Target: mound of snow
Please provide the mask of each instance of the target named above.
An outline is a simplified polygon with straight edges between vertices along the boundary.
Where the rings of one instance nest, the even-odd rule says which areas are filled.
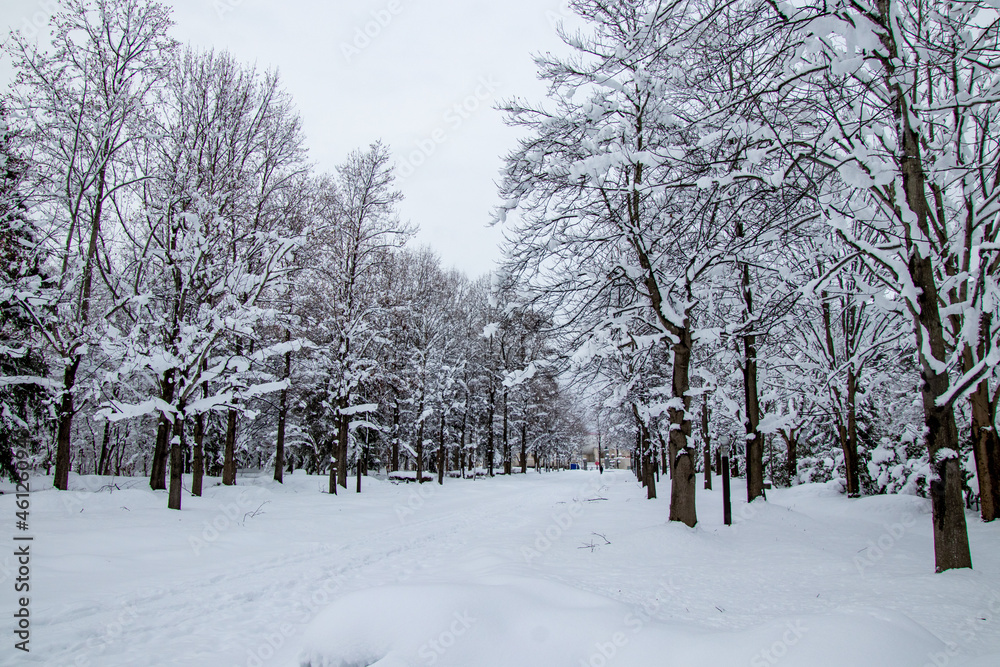
[[[421,665],[448,667],[572,666],[599,667],[606,665],[644,667],[651,665],[687,667],[731,665],[807,667],[854,665],[905,666],[924,665],[947,648],[924,628],[900,613],[859,609],[824,615],[807,615],[777,619],[757,627],[735,632],[710,631],[682,622],[667,622],[658,617],[658,607],[635,608],[554,582],[511,578],[486,585],[425,584],[388,586],[344,595],[314,620],[306,630],[299,667],[397,667]]]

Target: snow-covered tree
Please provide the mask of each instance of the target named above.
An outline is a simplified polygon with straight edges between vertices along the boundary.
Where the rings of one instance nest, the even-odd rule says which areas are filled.
[[[89,354],[99,349],[97,328],[116,305],[113,287],[106,296],[99,283],[116,278],[107,268],[115,234],[108,227],[118,199],[123,198],[141,177],[132,155],[137,146],[149,138],[154,90],[162,83],[175,43],[165,34],[171,23],[168,8],[151,0],[64,0],[52,21],[52,51],[45,51],[33,40],[15,31],[5,46],[17,74],[10,105],[24,124],[19,130],[31,144],[33,159],[46,192],[36,211],[44,224],[45,242],[51,244],[52,278],[59,287],[55,315],[38,328],[51,351],[51,369],[58,377],[58,432],[54,486],[66,490],[71,460],[71,442],[78,374]]]

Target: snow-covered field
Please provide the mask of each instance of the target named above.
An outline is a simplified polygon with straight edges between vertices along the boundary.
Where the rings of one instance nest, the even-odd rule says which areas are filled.
[[[699,491],[699,525],[694,529],[667,522],[669,486],[663,479],[659,500],[649,501],[630,473],[568,471],[420,486],[365,479],[363,493],[322,494],[327,479],[296,473],[279,486],[265,477],[242,476],[237,487],[208,486],[203,498],[185,497],[182,512],[167,511],[165,492],[150,492],[145,479],[71,478],[71,492],[49,491],[50,478],[32,479],[31,653],[15,651],[9,628],[0,651],[2,665],[227,667],[492,666],[881,666],[1000,666],[1000,525],[985,525],[969,514],[975,570],[934,574],[929,501],[901,495],[848,500],[826,484],[771,490],[767,503],[735,504],[733,527],[722,526],[720,491]],[[14,606],[12,556],[0,556],[3,614],[9,620]],[[3,495],[0,510],[14,523],[14,497]],[[734,497],[746,497],[740,480],[735,480]]]

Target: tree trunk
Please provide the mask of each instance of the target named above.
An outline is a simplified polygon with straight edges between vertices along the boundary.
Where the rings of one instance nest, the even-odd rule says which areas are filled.
[[[989,380],[983,380],[969,398],[972,412],[972,442],[980,490],[981,516],[983,521],[988,522],[996,519],[1000,510],[1000,439],[993,425],[992,405],[989,399]]]
[[[707,396],[703,395],[702,406],[702,433],[704,440],[704,451],[703,453],[704,459],[703,463],[704,467],[704,487],[707,491],[712,489],[712,468],[711,445],[711,439],[709,431],[709,414],[707,400]]]
[[[489,405],[487,415],[487,450],[486,455],[488,466],[488,473],[490,477],[494,477],[494,434],[493,423],[495,415],[495,391],[491,387],[489,398]]]
[[[60,490],[68,490],[68,478],[72,463],[71,448],[72,425],[75,409],[73,394],[76,376],[83,356],[75,353],[65,370],[58,419],[55,468],[53,486]],[[107,162],[105,159],[98,171],[97,178],[97,188],[91,220],[89,245],[83,275],[83,280],[78,315],[79,323],[85,327],[89,321],[89,312],[92,284],[93,266],[97,252],[104,195],[106,184]],[[102,148],[102,155],[108,156],[110,140],[105,138]],[[72,225],[70,234],[72,238]]]
[[[675,459],[671,461],[673,472],[671,488],[670,520],[682,522],[692,528],[697,522],[695,499],[696,484],[695,480],[694,449],[688,446],[691,430],[691,423],[688,417],[690,406],[690,397],[687,393],[690,388],[689,372],[692,344],[692,337],[689,327],[673,333],[679,338],[673,347],[672,395],[675,400],[680,400],[683,407],[679,409],[675,407],[669,409],[671,427],[669,435],[671,454]]]
[[[162,490],[167,488],[167,464],[169,456],[169,443],[172,426],[165,416],[161,413],[158,418],[158,424],[153,455],[150,468],[150,488],[156,490]]]
[[[168,504],[168,509],[181,510],[183,462],[183,433],[184,429],[183,406],[181,406],[174,418],[173,431],[170,446],[170,482]]]
[[[337,480],[339,485],[343,488],[347,488],[348,457],[349,437],[349,415],[342,415],[338,417],[337,460]]]
[[[508,475],[512,474],[512,455],[509,437],[508,404],[508,393],[506,388],[503,393],[503,440],[502,444],[503,450],[503,460],[504,474]]]
[[[744,335],[743,339],[744,349],[744,362],[743,369],[746,413],[745,430],[747,435],[746,444],[746,473],[748,502],[765,495],[764,488],[763,440],[758,430],[760,411],[757,383],[756,335]]]
[[[956,423],[952,405],[938,406],[937,399],[949,391],[949,376],[946,368],[947,354],[939,306],[939,294],[931,260],[922,256],[919,246],[910,241],[909,272],[914,285],[918,289],[916,319],[916,341],[922,369],[922,400],[924,409],[926,442],[936,478],[931,483],[936,568],[938,572],[950,569],[972,567],[965,517],[961,473],[957,452],[960,450]],[[916,217],[919,230],[927,238],[931,238],[927,216],[929,207],[924,192],[925,187],[918,136],[910,126],[903,93],[897,88],[897,115],[903,129],[901,165],[907,204]],[[880,11],[885,8],[881,15],[888,21],[888,0],[879,0]],[[955,455],[940,456],[945,451]]]
[[[168,459],[170,452],[169,446],[173,425],[162,412],[159,416],[156,439],[150,471],[150,487],[154,490],[162,490],[167,488],[166,478]],[[164,371],[161,381],[161,400],[168,404],[173,402],[175,389],[174,376],[174,369]]]
[[[914,283],[919,289],[916,334],[922,369],[922,400],[924,409],[926,442],[935,477],[931,482],[936,571],[940,572],[950,569],[972,567],[965,519],[961,472],[957,453],[959,449],[957,427],[952,406],[937,406],[937,399],[949,390],[949,378],[945,365],[946,353],[942,325],[937,304],[938,294],[931,261],[921,257],[918,250],[914,249],[910,262],[910,272]],[[926,335],[933,360],[925,356],[924,339]],[[935,370],[936,365],[942,367],[941,373]]]
[[[106,475],[106,468],[110,465],[109,456],[109,449],[111,430],[110,422],[106,418],[102,436],[102,440],[99,458],[95,472],[98,475]]]
[[[363,463],[364,460],[366,447],[362,442],[357,442],[358,454],[356,457],[356,493],[360,494],[362,490],[362,477],[364,464]],[[367,431],[364,439],[367,441]]]
[[[440,423],[438,462],[438,481],[439,485],[443,485],[443,481],[445,470],[447,463],[447,454],[445,444],[445,418],[442,412]]]
[[[652,499],[656,498],[656,485],[654,476],[653,463],[655,459],[650,433],[648,428],[641,417],[637,406],[633,403],[632,410],[638,427],[637,442],[641,464],[641,480],[647,491],[647,499]]]
[[[394,405],[393,424],[393,436],[390,467],[391,471],[399,471],[399,436],[400,410],[398,398],[397,398]]]
[[[786,444],[786,451],[785,472],[787,479],[787,485],[792,486],[797,478],[797,435],[793,429],[789,429],[787,434],[783,431],[780,432]]]
[[[526,474],[527,469],[526,452],[527,422],[523,421],[521,425],[521,436],[520,459],[521,474]]]
[[[646,486],[645,463],[645,458],[643,454],[642,437],[642,429],[640,421],[636,417],[637,427],[633,457],[633,470],[638,480],[643,487]]]
[[[467,428],[468,410],[467,408],[463,414],[463,418],[460,436],[460,445],[458,453],[457,451],[458,465],[461,476],[464,480],[465,476],[466,460],[466,444]],[[466,405],[468,405],[468,395],[467,397]]]
[[[852,367],[848,366],[847,374],[847,414],[846,437],[844,444],[846,483],[848,496],[854,498],[861,496],[856,417],[856,407],[857,379]]]
[[[957,454],[959,450],[958,433],[952,404],[939,406],[936,401],[949,390],[946,347],[939,305],[939,293],[932,260],[922,255],[921,239],[914,239],[914,231],[924,239],[932,239],[929,221],[930,208],[926,195],[926,187],[921,155],[921,138],[911,124],[907,98],[898,80],[895,67],[900,55],[894,39],[892,0],[877,0],[880,37],[887,56],[882,62],[885,85],[892,97],[889,101],[896,121],[900,175],[906,203],[916,220],[901,220],[910,278],[917,291],[917,305],[909,304],[915,325],[916,346],[921,366],[921,391],[925,423],[925,438],[935,478],[931,483],[936,568],[938,572],[955,568],[971,568],[971,564],[961,485],[961,473]]]
[[[643,436],[642,436],[644,451],[644,473],[645,485],[647,492],[647,499],[654,499],[657,497],[656,490],[656,483],[654,465],[655,455],[653,451],[652,441],[650,437],[648,428],[642,426]]]
[[[669,442],[665,443],[662,437],[662,434],[658,433],[660,445],[660,454],[662,461],[662,466],[673,480],[675,462],[679,452],[676,447],[676,444],[672,438],[668,438]]]
[[[204,432],[204,415],[199,413],[195,418],[194,433],[193,463],[192,468],[192,495],[200,497],[202,492],[204,473],[204,452],[203,448]]]
[[[757,383],[757,347],[756,335],[752,332],[756,326],[755,322],[749,265],[741,261],[740,266],[742,278],[742,296],[745,308],[743,325],[746,329],[742,337],[743,347],[743,362],[742,367],[744,383],[745,431],[748,436],[745,443],[746,448],[747,488],[748,502],[752,502],[755,498],[764,496],[764,487],[763,440],[758,430],[760,415],[759,397]],[[736,222],[736,237],[744,237],[744,230],[742,220]]]
[[[995,421],[996,403],[990,400],[989,379],[980,382],[969,398],[971,417],[971,438],[979,486],[981,518],[985,523],[995,520],[1000,512],[1000,439],[994,426]],[[980,356],[986,353],[985,344],[990,332],[992,319],[991,315],[984,315],[981,321],[980,348]],[[971,350],[967,348],[963,354],[963,373],[972,370],[975,360]]]
[[[416,480],[418,484],[423,484],[423,466],[424,436],[424,427],[425,421],[423,418],[423,402],[421,402],[421,418],[418,427],[417,440],[415,448],[416,452]]]
[[[228,486],[235,485],[236,481],[235,445],[237,421],[237,410],[230,408],[227,413],[227,427],[225,441],[222,483]]]
[[[274,470],[274,480],[283,484],[284,453],[285,435],[287,412],[287,388],[280,391],[277,431],[277,437]],[[289,382],[290,376],[291,351],[285,352],[285,380]],[[290,338],[290,333],[286,331],[285,339],[287,343]]]
[[[329,478],[328,493],[332,495],[337,495],[338,491],[337,486],[337,472],[338,468],[336,458],[337,453],[339,449],[336,438],[330,437],[327,441],[327,445],[329,464]]]

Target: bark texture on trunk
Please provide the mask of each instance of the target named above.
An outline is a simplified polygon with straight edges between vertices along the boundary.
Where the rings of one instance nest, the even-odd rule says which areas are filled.
[[[204,435],[204,414],[199,414],[195,417],[194,432],[194,440],[192,470],[192,495],[201,497],[202,492],[204,473],[204,451],[203,447]]]
[[[234,409],[229,409],[227,413],[227,427],[225,439],[223,470],[222,481],[223,485],[235,485],[236,479],[235,444],[236,439],[237,417],[237,411]]]
[[[415,444],[416,458],[416,481],[421,484],[423,483],[423,479],[424,427],[425,420],[421,419],[421,420],[418,426],[417,441]]]
[[[183,452],[184,424],[183,412],[183,406],[175,417],[173,427],[173,431],[170,446],[170,482],[168,504],[168,509],[181,510],[182,478],[184,461]]]
[[[509,437],[508,393],[505,388],[503,395],[502,435],[503,465],[503,473],[509,476],[512,472],[512,455]]]
[[[702,435],[704,439],[704,450],[703,454],[704,458],[703,464],[704,468],[704,487],[707,491],[712,489],[712,467],[711,444],[711,438],[709,430],[709,413],[707,400],[707,396],[703,396],[702,405]]]
[[[339,486],[346,489],[347,485],[348,461],[349,434],[349,415],[340,415],[338,422],[338,432],[337,445],[338,449],[337,458],[337,474]]]
[[[640,478],[647,491],[647,499],[656,499],[656,485],[653,462],[655,456],[649,429],[641,417],[637,406],[633,404],[632,409],[636,422],[638,431],[637,436],[637,447],[641,470]]]
[[[487,448],[486,455],[488,467],[488,473],[490,477],[494,477],[494,450],[495,448],[493,423],[495,415],[495,390],[491,388],[489,396],[489,403],[487,415]]]
[[[692,335],[689,327],[674,332],[678,339],[673,346],[673,358],[672,387],[673,399],[681,401],[683,408],[671,407],[669,413],[671,422],[670,443],[671,455],[675,458],[671,461],[672,473],[670,516],[670,521],[678,521],[692,527],[697,523],[697,517],[695,503],[696,483],[695,464],[695,450],[687,445],[691,434],[691,423],[688,417],[691,399],[687,392],[690,388],[689,370],[692,347]]]
[[[392,471],[399,471],[399,440],[400,408],[398,399],[396,399],[394,404],[393,423],[393,436],[390,469]]]
[[[988,381],[984,380],[970,397],[972,417],[972,441],[980,489],[980,507],[982,520],[988,522],[996,519],[1000,510],[1000,439],[993,425],[994,421],[992,413],[996,406],[990,402]]]
[[[156,439],[150,473],[150,487],[154,490],[167,489],[166,479],[168,460],[170,453],[170,441],[173,428],[172,424],[162,412],[159,417]],[[175,391],[174,370],[170,369],[164,373],[161,379],[161,400],[168,404],[173,403]]]
[[[338,492],[337,485],[337,472],[338,468],[336,459],[337,453],[339,448],[335,437],[330,437],[327,444],[329,465],[329,476],[328,493],[336,496]]]
[[[521,430],[520,464],[521,473],[525,475],[527,470],[526,451],[527,423],[522,421]]]
[[[746,470],[748,503],[765,495],[764,485],[763,438],[758,431],[760,416],[760,410],[757,378],[756,335],[744,335],[743,342],[744,362],[743,366],[745,407],[746,411],[745,431],[747,436],[746,441]]]
[[[283,483],[284,454],[285,435],[287,412],[287,397],[288,391],[286,387],[280,391],[277,431],[274,471],[274,480],[280,483]],[[285,381],[290,380],[291,352],[289,351],[284,354],[285,368]],[[288,342],[290,338],[290,334],[286,331],[285,341]]]
[[[447,453],[445,445],[445,417],[442,413],[440,423],[438,461],[438,481],[439,485],[443,485],[443,480],[447,463]]]
[[[111,428],[110,421],[105,420],[102,437],[100,453],[95,469],[95,474],[99,475],[103,475],[107,474],[106,470],[109,466],[110,462],[109,457],[110,450],[109,446],[110,444]]]

